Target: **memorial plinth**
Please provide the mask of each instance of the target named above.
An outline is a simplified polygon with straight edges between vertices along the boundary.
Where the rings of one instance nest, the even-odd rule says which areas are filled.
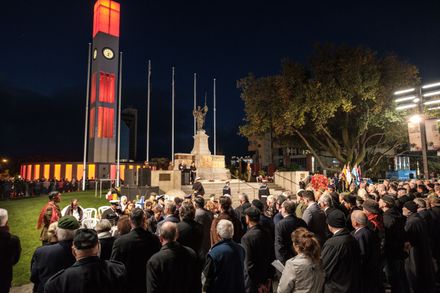
[[[222,155],[212,155],[209,149],[208,140],[209,136],[205,132],[204,130],[198,130],[194,138],[194,145],[192,150],[190,154],[180,153],[175,154],[175,169],[178,169],[178,166],[180,163],[185,164],[189,167],[194,160],[197,170],[197,176],[201,177],[202,180],[230,180],[230,174],[229,170],[225,168],[225,157]]]

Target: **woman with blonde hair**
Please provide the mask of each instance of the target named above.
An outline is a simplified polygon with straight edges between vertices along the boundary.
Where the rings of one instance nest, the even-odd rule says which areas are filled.
[[[293,244],[293,249],[296,251],[297,255],[291,259],[287,260],[278,286],[278,293],[305,292],[314,293],[314,292],[318,293],[322,292],[325,276],[320,263],[320,254],[321,250],[319,242],[313,233],[304,228],[298,228],[293,232],[291,236]]]

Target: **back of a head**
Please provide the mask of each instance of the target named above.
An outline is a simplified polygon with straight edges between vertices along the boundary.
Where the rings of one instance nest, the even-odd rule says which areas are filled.
[[[201,196],[196,196],[194,199],[194,201],[196,208],[203,208],[205,204],[205,201],[203,197]]]
[[[253,222],[254,223],[258,223],[260,219],[261,212],[260,211],[257,207],[253,206],[247,208],[244,212],[247,217],[248,217],[249,221]]]
[[[105,219],[101,219],[97,224],[95,227],[95,231],[98,233],[107,232],[111,230],[112,226],[111,222],[109,220]]]
[[[320,255],[321,251],[319,242],[313,233],[304,228],[301,227],[292,232],[291,237],[293,245],[297,253],[301,253],[312,260],[315,264],[320,262]]]
[[[287,199],[287,197],[283,195],[278,195],[276,201],[277,204],[281,206],[283,202]]]
[[[294,201],[290,200],[285,200],[282,205],[288,215],[294,215],[295,213],[296,207],[296,203]]]
[[[165,200],[164,209],[166,214],[170,215],[175,214],[176,210],[176,205],[174,201],[169,200]]]
[[[131,227],[129,217],[130,216],[124,215],[120,217],[117,223],[117,228],[119,235],[123,235],[128,233],[129,231],[130,233]]]
[[[4,209],[0,208],[0,227],[2,227],[6,226],[6,225],[8,221],[8,213],[6,209]]]
[[[183,202],[182,205],[179,210],[180,217],[182,220],[189,219],[194,219],[195,217],[195,209],[192,203],[190,202]]]
[[[232,238],[234,234],[234,227],[231,221],[223,219],[219,221],[216,228],[217,233],[220,237],[222,239],[232,239]]]
[[[176,240],[177,236],[177,227],[176,223],[170,222],[166,222],[161,226],[160,233],[160,237],[167,242],[171,242]]]
[[[330,195],[329,194],[325,194],[321,196],[318,201],[319,203],[324,205],[328,207],[332,207],[333,203],[332,205],[332,199]]]
[[[363,211],[360,210],[356,210],[352,212],[351,217],[352,222],[356,222],[358,224],[363,227],[367,226],[368,223],[368,219],[366,215]]]
[[[239,200],[243,201],[244,202],[249,202],[249,199],[247,194],[243,193],[239,195]]]
[[[135,227],[141,227],[144,223],[145,216],[144,211],[140,208],[134,208],[130,214],[130,220],[131,224]]]
[[[419,209],[420,208],[425,209],[427,206],[426,201],[424,199],[420,198],[415,198],[414,201],[417,205]]]
[[[229,210],[232,204],[231,198],[227,196],[221,196],[219,199],[219,203],[221,208],[225,211]]]
[[[315,201],[315,196],[313,191],[307,190],[307,191],[303,193],[304,200],[305,199],[306,199],[310,201]]]
[[[82,228],[83,229],[78,229],[75,233],[73,240],[73,245],[75,249],[75,257],[78,259],[83,257],[92,256],[97,256],[99,253],[98,244],[99,240],[96,231],[92,229]]]

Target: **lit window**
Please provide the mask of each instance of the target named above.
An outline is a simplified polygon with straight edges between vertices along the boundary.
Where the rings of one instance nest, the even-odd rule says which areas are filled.
[[[120,4],[114,1],[108,0],[99,0],[95,3],[94,10],[94,15],[93,38],[99,32],[107,33],[114,36],[119,37],[120,13]]]

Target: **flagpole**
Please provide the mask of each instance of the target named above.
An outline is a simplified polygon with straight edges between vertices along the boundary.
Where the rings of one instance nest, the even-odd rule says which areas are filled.
[[[149,163],[149,148],[150,128],[150,108],[151,88],[151,60],[149,60],[148,63],[148,85],[147,104],[147,128],[146,147],[146,162]]]
[[[194,102],[194,107],[193,109],[195,112],[196,108],[196,93],[197,89],[196,88],[197,79],[197,75],[198,74],[194,73],[194,98],[193,96]],[[194,135],[196,135],[196,120],[195,115],[193,120],[194,128]]]
[[[171,148],[172,152],[172,162],[174,167],[174,109],[175,91],[175,81],[174,77],[175,73],[175,69],[176,68],[172,67],[172,144]]]
[[[122,80],[122,52],[120,52],[119,67],[119,76],[118,97],[118,127],[117,148],[117,174],[116,187],[120,187],[120,142],[121,122],[121,100]]]
[[[214,119],[213,123],[214,127],[214,155],[216,155],[216,80],[214,77],[213,82],[213,111]]]
[[[87,160],[86,162],[87,152],[88,124],[89,106],[90,84],[90,70],[91,48],[91,43],[88,43],[88,59],[87,76],[86,97],[85,121],[84,136],[84,144],[83,165],[83,171],[82,186],[82,190],[85,191],[86,183],[86,174]]]

